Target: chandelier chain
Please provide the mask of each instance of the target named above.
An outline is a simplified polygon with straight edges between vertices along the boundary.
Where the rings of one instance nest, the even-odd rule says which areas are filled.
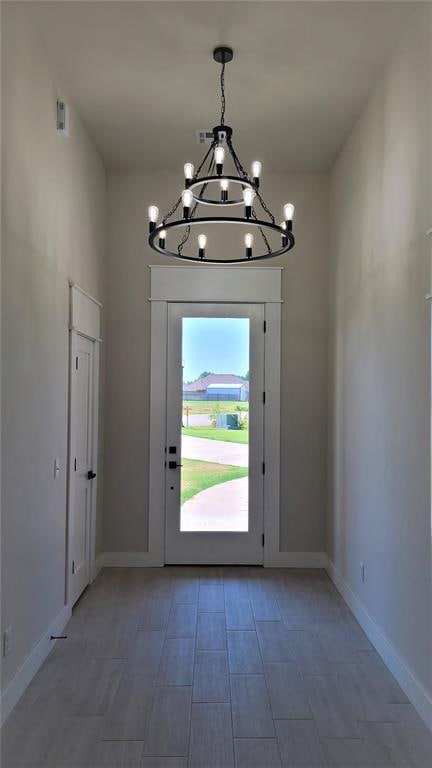
[[[213,140],[210,145],[208,150],[204,157],[195,174],[194,173],[194,178],[198,178],[201,171],[210,154],[212,154],[212,159],[213,157],[213,152],[216,145],[216,141],[214,140]]]
[[[256,190],[256,194],[264,211],[266,212],[273,224],[275,224],[275,218],[274,216],[266,204],[264,200],[258,190]]]
[[[188,240],[190,235],[191,228],[189,224],[185,230],[184,234],[181,240],[178,245],[177,251],[179,256],[183,253],[182,252],[184,246]]]
[[[271,247],[269,242],[262,228],[259,225],[258,229],[261,235],[265,245],[269,254],[271,253]],[[259,220],[254,209],[253,207],[252,210],[252,216],[255,220]]]
[[[221,117],[220,124],[223,126],[225,123],[226,97],[225,99],[225,62],[223,62],[221,69],[220,79],[221,95]]]
[[[163,227],[166,223],[172,216],[175,213],[179,206],[182,200],[182,199],[181,195],[176,202],[172,207],[168,213],[163,217],[162,222]]]
[[[234,149],[231,138],[227,136],[226,141],[238,173],[242,178],[249,182],[249,177],[247,173],[243,167]]]

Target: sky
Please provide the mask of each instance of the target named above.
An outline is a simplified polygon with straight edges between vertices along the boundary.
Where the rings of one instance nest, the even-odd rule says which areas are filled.
[[[183,318],[183,346],[182,353],[184,369],[184,381],[195,381],[203,371],[232,374],[244,376],[249,369],[249,319],[245,318]]]

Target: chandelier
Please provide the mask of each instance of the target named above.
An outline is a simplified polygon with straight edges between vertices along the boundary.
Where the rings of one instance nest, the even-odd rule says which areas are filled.
[[[149,245],[159,253],[189,261],[205,263],[231,263],[250,262],[280,256],[293,248],[295,241],[292,229],[294,206],[290,203],[283,205],[283,220],[279,225],[260,193],[261,162],[257,161],[252,162],[250,175],[246,172],[235,151],[232,140],[233,130],[225,122],[225,65],[233,59],[233,50],[225,46],[214,48],[213,57],[220,66],[221,113],[219,125],[213,128],[213,138],[206,154],[197,169],[190,162],[184,165],[184,189],[170,211],[159,220],[159,208],[153,204],[149,208]],[[232,253],[222,254],[217,258],[206,258],[207,236],[200,231],[211,224],[226,225],[244,225],[247,230],[244,236],[244,244],[238,256],[233,258]],[[202,216],[202,206],[212,206],[227,209],[239,206],[243,208],[243,216]],[[199,229],[197,239],[191,238],[192,229]],[[172,218],[180,208],[181,218]],[[269,240],[276,241],[276,245],[272,247]],[[168,247],[168,238],[172,246]]]

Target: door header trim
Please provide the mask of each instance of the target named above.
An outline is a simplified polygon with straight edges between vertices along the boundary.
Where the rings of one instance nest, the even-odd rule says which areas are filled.
[[[269,303],[281,303],[281,281],[282,267],[224,267],[215,265],[181,267],[164,265],[158,266],[150,266],[151,274],[151,282],[150,301],[180,302]],[[208,269],[212,270],[211,279],[209,279]],[[235,271],[235,279],[232,278]]]

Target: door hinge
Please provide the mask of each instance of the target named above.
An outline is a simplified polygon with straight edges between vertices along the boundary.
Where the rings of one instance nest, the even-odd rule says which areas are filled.
[[[73,559],[72,564],[72,575],[74,575],[75,571],[75,562]]]
[[[265,535],[263,532],[262,537],[262,546],[264,546],[265,540]]]
[[[265,474],[265,462],[262,462],[262,473]]]
[[[266,328],[267,324],[265,319],[263,323],[263,332],[266,333]]]
[[[78,356],[76,356],[75,362],[76,370],[78,370]]]
[[[74,471],[78,470],[77,469],[77,460],[75,457],[74,462]]]
[[[267,392],[263,391],[263,404],[267,403],[266,402],[266,393]]]

